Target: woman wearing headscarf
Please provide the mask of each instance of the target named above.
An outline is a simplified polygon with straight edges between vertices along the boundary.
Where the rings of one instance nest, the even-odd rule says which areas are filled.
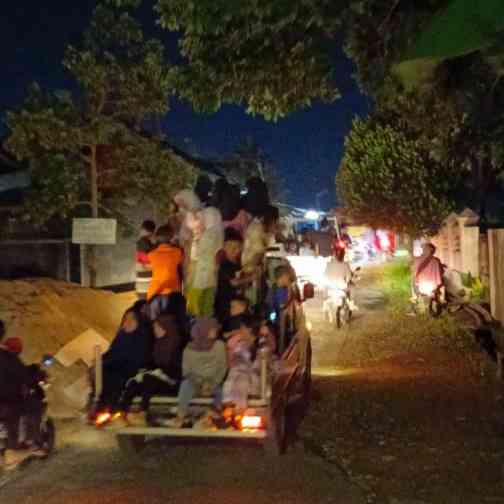
[[[107,407],[116,410],[124,386],[129,379],[134,376],[141,369],[150,367],[152,360],[153,339],[150,330],[143,320],[139,311],[135,308],[130,308],[124,313],[118,333],[112,342],[107,352],[103,354],[102,360],[103,372],[103,388],[99,403],[98,410]]]
[[[169,220],[171,227],[176,230],[176,235],[173,240],[177,245],[181,247],[184,252],[184,262],[183,267],[184,273],[184,277],[187,276],[187,271],[189,266],[190,256],[193,238],[193,230],[191,226],[194,223],[196,214],[201,210],[202,206],[201,201],[194,191],[190,189],[186,189],[177,193],[173,199],[173,210]]]
[[[277,208],[269,205],[263,213],[261,218],[256,217],[248,227],[245,234],[244,245],[242,256],[242,267],[244,274],[250,274],[256,272],[261,272],[263,268],[263,260],[270,242],[274,236],[276,231],[279,219],[279,213]],[[257,278],[252,287],[247,290],[246,295],[253,307],[259,303],[261,282]]]
[[[224,234],[221,215],[218,209],[209,206],[198,214],[198,225],[194,227],[196,236],[200,236],[193,243],[191,251],[191,260],[188,276],[186,280],[186,296],[188,303],[188,310],[192,315],[200,317],[213,315],[215,295],[217,284],[217,264],[216,255],[223,246]]]
[[[192,235],[191,231],[188,225],[188,222],[192,215],[200,210],[202,206],[202,204],[200,200],[193,190],[189,189],[185,189],[177,193],[173,199],[176,214],[180,222],[180,226],[178,236],[179,245],[186,250],[191,239]]]

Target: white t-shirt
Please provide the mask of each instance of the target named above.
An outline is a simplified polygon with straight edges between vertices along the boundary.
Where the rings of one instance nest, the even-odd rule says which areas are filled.
[[[327,265],[325,272],[326,277],[330,284],[336,288],[345,289],[347,286],[352,274],[349,264],[345,262],[341,262],[333,258]]]

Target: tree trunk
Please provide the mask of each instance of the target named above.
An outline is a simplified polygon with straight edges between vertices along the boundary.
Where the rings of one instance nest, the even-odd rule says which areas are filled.
[[[90,165],[90,179],[91,201],[91,218],[98,218],[99,213],[98,200],[98,177],[97,154],[97,146],[91,146]],[[95,288],[97,283],[97,275],[96,252],[95,245],[87,245],[88,253],[88,269],[91,288]]]

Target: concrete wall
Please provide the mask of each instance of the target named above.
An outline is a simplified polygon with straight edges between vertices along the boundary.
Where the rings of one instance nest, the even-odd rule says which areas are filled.
[[[123,237],[118,239],[117,245],[99,245],[95,246],[97,267],[97,283],[96,287],[101,287],[125,284],[134,282],[135,278],[135,261],[136,241],[133,237],[127,238]],[[89,274],[87,266],[87,250],[86,246],[81,246],[81,284],[84,286],[89,286]]]
[[[438,234],[432,240],[438,250],[437,254],[443,262],[451,269],[465,273],[470,273],[475,277],[480,277],[480,235],[478,223],[478,215],[467,209],[460,214],[452,214],[445,221]]]
[[[70,242],[59,240],[11,240],[0,242],[0,277],[9,279],[33,276],[44,276],[69,281],[71,277],[70,250]]]
[[[490,291],[492,314],[500,322],[504,323],[504,230],[501,229],[497,230],[489,230],[488,235],[489,266],[490,274]]]

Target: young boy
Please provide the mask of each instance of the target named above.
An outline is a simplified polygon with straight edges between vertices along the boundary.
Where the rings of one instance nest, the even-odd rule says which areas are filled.
[[[183,259],[183,253],[181,249],[171,244],[173,236],[173,230],[169,225],[165,225],[158,228],[156,236],[157,247],[147,255],[152,269],[152,278],[147,295],[147,299],[151,304],[151,319],[155,320],[158,316],[167,306],[169,294],[182,291],[182,281],[181,274]]]
[[[289,266],[285,265],[281,265],[274,270],[275,283],[270,291],[269,291],[267,299],[267,304],[270,309],[270,313],[274,312],[278,315],[282,309],[284,309],[288,304],[291,298],[290,288],[292,284],[292,272]]]
[[[241,288],[251,283],[253,279],[253,275],[243,275],[241,271],[241,266],[240,259],[243,243],[240,237],[235,234],[230,234],[226,236],[223,250],[224,254],[218,270],[218,281],[215,305],[215,313],[218,320],[222,323],[231,316],[231,306],[232,300],[240,297],[240,292]]]
[[[152,276],[148,254],[154,249],[153,236],[156,228],[155,223],[151,220],[145,220],[142,224],[140,231],[140,235],[136,245],[136,291],[138,299],[146,299],[149,286]]]

